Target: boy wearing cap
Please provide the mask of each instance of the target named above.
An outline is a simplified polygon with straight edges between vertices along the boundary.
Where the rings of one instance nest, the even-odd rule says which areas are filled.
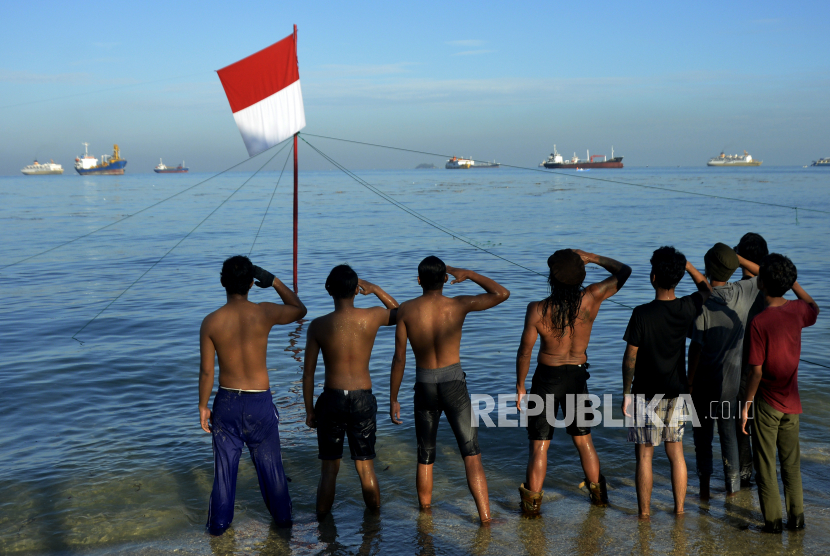
[[[651,494],[653,482],[652,465],[654,447],[665,441],[665,450],[671,465],[671,480],[676,514],[683,514],[687,482],[687,472],[682,443],[686,412],[684,398],[680,395],[688,392],[685,368],[685,343],[687,331],[700,313],[711,290],[706,278],[674,247],[665,246],[653,251],[650,279],[655,291],[655,300],[634,309],[624,336],[627,346],[622,364],[624,396],[622,410],[633,426],[629,427],[628,441],[635,443],[636,468],[635,477],[640,519],[649,519]],[[697,285],[698,291],[688,296],[677,298],[674,290],[686,271]]]
[[[740,386],[744,336],[750,311],[759,293],[757,277],[729,283],[729,280],[739,265],[754,275],[758,270],[757,265],[738,256],[733,249],[722,243],[717,243],[704,255],[705,271],[713,290],[692,328],[688,359],[688,384],[700,423],[693,431],[701,500],[708,500],[710,496],[710,478],[713,472],[712,446],[715,420],[718,427],[727,497],[735,495],[741,489],[738,442],[735,423],[738,415],[738,393]]]
[[[556,416],[561,407],[566,421],[572,421],[566,428],[579,454],[592,504],[604,506],[608,503],[605,479],[600,472],[600,464],[592,442],[590,427],[579,427],[574,415],[568,415],[567,407],[573,412],[574,406],[566,402],[566,396],[587,395],[588,364],[586,352],[595,320],[601,304],[622,288],[631,274],[631,268],[615,260],[579,250],[564,249],[557,251],[548,258],[550,294],[547,298],[529,304],[516,361],[517,383],[517,408],[522,411],[521,401],[526,394],[525,382],[529,369],[533,348],[539,335],[542,339],[537,359],[538,363],[532,379],[530,394],[538,397],[535,403],[542,403],[542,411],[535,407],[536,415],[528,415],[529,457],[525,482],[519,488],[522,508],[525,514],[534,515],[540,512],[543,494],[542,488],[546,473],[548,450],[555,428],[548,420],[549,415]],[[601,282],[581,287],[586,275],[585,266],[593,262],[613,274]],[[553,408],[543,409],[552,402]]]
[[[750,327],[750,349],[749,364],[751,369],[742,411],[742,425],[748,423],[750,403],[754,405],[753,443],[757,484],[760,504],[765,523],[764,532],[781,533],[783,528],[781,503],[776,472],[776,448],[778,453],[788,517],[787,528],[793,530],[804,529],[804,508],[800,466],[799,415],[802,411],[797,380],[802,328],[815,324],[819,311],[818,305],[796,281],[798,271],[789,258],[779,254],[771,254],[764,258],[760,267],[759,286],[764,293],[767,308],[754,318]],[[792,288],[798,300],[787,300],[782,296]]]

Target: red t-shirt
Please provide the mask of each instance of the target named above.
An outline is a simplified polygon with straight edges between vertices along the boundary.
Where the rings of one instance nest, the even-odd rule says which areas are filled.
[[[749,366],[762,366],[763,373],[758,392],[769,405],[783,413],[792,414],[802,413],[797,381],[797,374],[801,348],[801,329],[815,324],[818,313],[807,303],[801,300],[791,300],[781,306],[766,308],[751,321],[750,336]]]

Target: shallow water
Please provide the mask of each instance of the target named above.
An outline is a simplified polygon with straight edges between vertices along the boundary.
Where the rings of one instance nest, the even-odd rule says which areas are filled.
[[[661,449],[656,455],[652,522],[637,522],[633,452],[623,429],[597,427],[593,435],[610,488],[611,506],[602,510],[588,505],[578,458],[567,435],[558,430],[551,445],[543,518],[531,521],[519,517],[517,487],[524,477],[527,444],[525,431],[515,428],[481,429],[479,436],[496,524],[481,529],[449,426],[441,423],[433,513],[419,514],[414,490],[415,444],[411,395],[414,361],[410,353],[400,399],[405,423],[395,427],[388,418],[388,371],[393,348],[393,330],[380,332],[370,367],[379,404],[377,461],[384,506],[379,514],[364,513],[358,480],[350,465],[342,466],[333,516],[318,524],[313,514],[318,470],[315,433],[305,426],[301,394],[301,358],[306,323],[274,328],[267,353],[296,522],[289,532],[273,528],[259,493],[252,464],[242,458],[233,530],[216,540],[203,533],[212,478],[211,438],[198,427],[198,329],[202,318],[225,301],[218,274],[224,257],[249,251],[278,174],[269,171],[256,177],[78,335],[83,344],[70,338],[191,230],[251,174],[229,173],[112,227],[0,272],[4,303],[0,312],[0,418],[0,552],[48,554],[78,553],[203,554],[420,553],[424,554],[817,553],[830,542],[830,442],[825,421],[830,414],[830,382],[826,369],[805,363],[800,367],[802,464],[808,530],[771,537],[757,531],[761,518],[755,489],[725,502],[717,441],[713,500],[699,504],[690,429],[684,441],[690,476],[685,518],[673,517],[667,461]],[[485,171],[366,171],[359,174],[408,206],[502,256],[544,273],[546,257],[557,248],[577,247],[630,263],[635,274],[614,300],[631,307],[651,300],[647,261],[655,247],[673,243],[701,268],[704,251],[718,240],[734,245],[747,230],[764,234],[772,250],[789,255],[799,268],[799,280],[823,308],[830,307],[828,215],[583,179],[574,174],[555,175],[505,169]],[[332,310],[323,286],[329,268],[344,261],[401,301],[418,295],[416,264],[428,253],[495,278],[512,290],[508,303],[467,319],[461,354],[471,394],[513,394],[514,360],[526,304],[546,295],[544,279],[470,247],[422,223],[336,172],[303,172],[300,185],[300,294],[312,318]],[[0,177],[0,267],[90,232],[198,182],[207,174],[78,177]],[[798,168],[712,169],[650,169],[591,172],[595,177],[830,211],[830,172]],[[618,394],[627,308],[607,302],[598,316],[589,350],[591,392]],[[280,185],[252,255],[253,261],[291,282],[291,193],[287,175]],[[823,315],[804,335],[802,358],[830,365],[830,321]],[[448,287],[448,295],[477,293],[474,283]],[[274,292],[254,289],[252,300],[275,300]],[[603,279],[605,271],[590,268],[588,280]],[[678,289],[689,293],[694,287],[687,278]]]

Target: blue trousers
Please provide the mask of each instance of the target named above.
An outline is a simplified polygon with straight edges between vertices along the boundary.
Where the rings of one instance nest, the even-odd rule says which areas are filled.
[[[220,535],[229,527],[233,519],[237,472],[243,445],[247,445],[256,470],[262,496],[269,511],[278,525],[289,525],[291,521],[292,507],[282,463],[279,434],[279,417],[270,392],[254,393],[239,393],[220,388],[214,399],[212,418],[212,436],[214,455],[214,482],[209,504],[209,512],[207,526],[211,534]]]

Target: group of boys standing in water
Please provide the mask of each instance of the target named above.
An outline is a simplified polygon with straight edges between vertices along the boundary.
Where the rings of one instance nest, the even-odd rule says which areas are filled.
[[[656,299],[633,310],[624,338],[627,343],[622,365],[623,413],[629,419],[628,440],[635,444],[637,497],[640,518],[649,518],[654,447],[664,443],[669,462],[676,514],[683,513],[687,479],[682,439],[689,410],[702,417],[693,432],[701,499],[709,499],[714,423],[719,428],[727,496],[751,485],[753,459],[766,532],[781,532],[783,525],[775,462],[776,447],[781,461],[789,529],[804,528],[798,435],[799,402],[797,383],[801,328],[814,324],[819,307],[797,283],[795,266],[784,255],[768,254],[764,239],[750,232],[734,249],[719,242],[705,254],[705,277],[674,247],[662,247],[653,252],[650,277]],[[360,279],[351,267],[341,264],[331,271],[324,286],[334,302],[334,311],[310,322],[304,359],[303,390],[307,425],[316,429],[321,470],[316,503],[318,518],[330,513],[346,437],[367,508],[380,508],[380,489],[374,468],[377,406],[368,366],[379,327],[396,326],[390,386],[390,417],[397,426],[402,423],[398,396],[405,368],[408,342],[415,356],[414,419],[417,442],[416,490],[421,509],[431,507],[438,423],[444,412],[464,460],[467,482],[483,524],[491,520],[488,492],[470,397],[460,361],[461,330],[468,313],[487,310],[507,300],[511,292],[495,281],[470,270],[451,267],[431,255],[417,267],[422,296],[400,304],[379,286]],[[224,262],[221,277],[228,303],[205,318],[200,331],[201,359],[199,406],[202,429],[212,434],[215,466],[207,527],[212,535],[222,534],[232,522],[238,463],[244,444],[249,448],[265,503],[278,525],[291,524],[291,503],[281,459],[277,410],[272,401],[265,358],[270,327],[302,319],[307,311],[301,300],[276,277],[240,255]],[[525,480],[519,488],[522,510],[527,516],[540,514],[549,447],[559,409],[566,413],[568,395],[587,405],[588,362],[586,352],[600,305],[626,285],[632,268],[615,260],[579,250],[558,250],[548,258],[550,296],[528,305],[516,363],[516,407],[527,414],[529,453]],[[578,452],[592,504],[608,505],[607,484],[588,427],[572,419],[566,429]],[[454,284],[469,280],[483,288],[484,294],[449,297],[442,293],[450,275]],[[253,283],[262,288],[274,287],[284,304],[252,303],[246,298]],[[606,280],[583,287],[588,263],[600,266],[611,274]],[[325,369],[324,390],[314,403],[314,376],[321,351]],[[689,296],[675,297],[675,287],[687,271],[698,290]],[[375,295],[384,307],[356,308],[353,301],[358,294]],[[529,393],[524,389],[532,352],[539,336],[541,343]],[[219,384],[212,411],[208,408],[218,356]],[[739,266],[743,271],[743,280],[728,282]],[[792,288],[798,300],[789,302],[782,296]],[[691,337],[687,376],[685,345]]]

